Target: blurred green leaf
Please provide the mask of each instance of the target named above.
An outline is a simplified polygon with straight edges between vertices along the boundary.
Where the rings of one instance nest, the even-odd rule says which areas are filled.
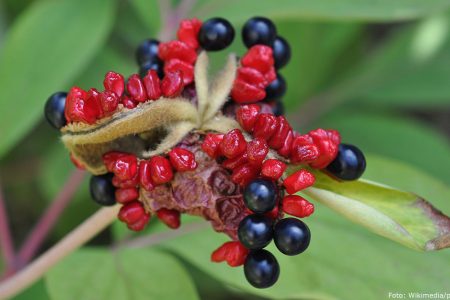
[[[172,257],[159,251],[138,249],[134,250],[126,250],[113,252],[104,250],[82,249],[69,256],[46,274],[46,282],[49,294],[54,299],[62,300],[69,299],[77,300],[81,299],[86,300],[93,299],[97,300],[132,299],[181,299],[198,299],[197,292],[189,276],[180,264]]]
[[[148,35],[152,34],[156,34],[159,29],[161,25],[161,17],[159,5],[159,1],[135,0],[131,0],[130,3],[138,17],[145,26],[145,28],[148,32]]]
[[[386,114],[383,110],[376,113],[368,113],[363,110],[359,110],[339,109],[321,119],[315,125],[326,128],[334,128],[340,131],[344,142],[357,145],[365,152],[375,153],[410,163],[424,170],[450,184],[450,169],[442,166],[450,166],[450,145],[447,139],[436,131],[422,124],[398,115]]]
[[[88,63],[105,41],[113,24],[113,19],[116,1],[100,0],[91,1],[52,1],[36,2],[16,20],[9,32],[2,52],[0,56],[0,91],[3,99],[11,99],[0,103],[0,111],[4,112],[0,121],[2,139],[0,141],[0,156],[6,153],[36,122],[41,117],[45,100],[52,92],[65,88]]]
[[[375,3],[369,0],[343,0],[339,1],[329,0],[318,0],[314,1],[302,0],[285,0],[281,3],[276,1],[266,0],[248,0],[244,1],[236,0],[215,0],[207,3],[199,7],[193,14],[200,16],[223,16],[233,21],[243,21],[254,15],[262,15],[273,18],[282,19],[292,19],[345,20],[388,21],[397,20],[412,19],[442,11],[450,7],[450,3],[445,0],[398,0],[394,1],[386,0],[380,0]]]
[[[316,179],[315,185],[303,191],[303,193],[322,203],[358,224],[363,226],[378,234],[416,250],[429,251],[450,247],[450,218],[442,214],[424,199],[415,194],[398,190],[369,181],[362,180],[346,182],[339,182],[320,172],[314,172]],[[299,167],[293,167],[289,172],[294,172]]]
[[[42,279],[41,279],[30,287],[18,295],[13,298],[13,300],[49,300],[51,299],[47,292],[44,280]]]

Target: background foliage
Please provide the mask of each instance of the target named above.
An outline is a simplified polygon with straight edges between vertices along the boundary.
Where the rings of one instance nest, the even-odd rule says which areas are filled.
[[[368,169],[364,178],[375,180],[422,195],[446,213],[450,214],[450,148],[448,139],[450,131],[450,2],[446,0],[286,0],[282,1],[262,0],[198,0],[189,15],[204,19],[214,16],[222,16],[231,20],[238,31],[245,20],[254,15],[264,15],[275,19],[279,33],[290,41],[293,52],[292,62],[282,71],[290,86],[284,100],[290,120],[301,130],[330,126],[341,131],[344,141],[358,145],[368,156]],[[450,252],[418,253],[377,236],[353,224],[318,204],[317,212],[308,222],[313,234],[312,245],[307,253],[295,258],[278,256],[282,272],[279,283],[271,289],[257,291],[247,284],[240,269],[209,263],[209,254],[227,238],[215,233],[208,227],[195,226],[197,219],[187,217],[182,220],[190,230],[175,238],[165,235],[166,230],[155,220],[147,233],[155,235],[154,246],[145,248],[113,251],[110,246],[128,236],[121,224],[115,224],[87,247],[76,252],[52,270],[45,278],[16,299],[176,299],[181,295],[186,299],[386,299],[389,292],[422,292],[449,291],[450,269],[445,267],[450,259]],[[134,49],[142,39],[156,36],[163,22],[157,0],[62,0],[0,0],[0,174],[7,201],[16,245],[20,244],[35,221],[74,169],[55,132],[43,121],[42,112],[45,99],[56,90],[67,90],[70,86],[99,87],[105,71],[113,70],[126,74],[136,72]],[[46,246],[51,245],[98,208],[88,198],[86,180],[52,232]],[[235,52],[244,52],[238,37],[232,47]]]

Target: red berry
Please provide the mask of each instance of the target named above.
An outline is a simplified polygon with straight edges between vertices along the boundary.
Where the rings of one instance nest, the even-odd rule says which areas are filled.
[[[261,165],[267,155],[269,148],[265,140],[261,138],[255,138],[255,139],[249,142],[247,148],[248,160],[251,164],[256,165]]]
[[[231,92],[231,96],[233,100],[237,103],[253,103],[261,100],[265,98],[266,94],[264,88],[260,88],[256,86],[250,84],[242,80],[236,79]]]
[[[125,107],[129,109],[132,109],[136,107],[138,103],[133,100],[129,97],[125,95],[125,96],[122,97],[121,102],[124,106]]]
[[[144,102],[147,98],[147,97],[144,85],[138,74],[134,74],[129,77],[127,84],[127,90],[132,99],[139,102]]]
[[[162,81],[161,86],[162,94],[166,97],[170,98],[179,96],[184,88],[182,73],[179,71],[175,72],[173,72],[165,74],[165,76]]]
[[[133,201],[123,205],[118,214],[118,217],[120,221],[130,224],[134,223],[140,220],[146,213],[144,208],[141,202],[137,201]]]
[[[220,148],[221,154],[222,154],[228,158],[233,158],[238,156],[244,152],[246,152],[245,151],[247,147],[247,142],[246,142],[244,137],[239,129],[234,129],[225,134],[223,138],[223,139],[220,144]]]
[[[129,202],[133,201],[138,199],[139,195],[139,193],[137,189],[135,188],[123,188],[119,189],[116,189],[115,194],[116,201],[123,204]]]
[[[124,153],[116,152],[109,152],[103,156],[103,160],[108,171],[113,173],[121,180],[129,180],[134,178],[138,172],[137,158],[133,155]]]
[[[263,162],[262,166],[261,173],[264,177],[269,178],[274,180],[278,180],[283,174],[286,169],[286,164],[276,159],[269,159]]]
[[[176,170],[181,172],[186,171],[191,171],[197,168],[197,163],[195,160],[195,156],[191,151],[181,148],[173,148],[169,153],[169,158],[172,165]]]
[[[271,71],[271,69],[274,65],[273,51],[269,46],[261,45],[255,45],[249,49],[247,53],[243,56],[241,60],[241,64],[245,67],[250,67],[255,69],[259,71],[263,74],[265,74]]]
[[[160,58],[165,61],[168,61],[175,58],[184,61],[189,64],[193,65],[197,59],[197,55],[196,51],[185,43],[181,41],[173,40],[175,41],[170,41],[166,43],[161,43],[159,46],[159,51],[158,53]]]
[[[111,114],[117,109],[120,99],[115,93],[107,90],[103,91],[100,95],[100,101],[102,109],[104,115],[109,115]]]
[[[332,133],[329,134],[326,130],[321,129],[317,129],[309,132],[308,134],[312,139],[314,143],[318,148],[320,153],[318,158],[314,162],[310,163],[311,167],[320,169],[324,168],[332,162],[336,157],[338,152],[338,148],[339,144],[336,144],[335,141],[340,140]]]
[[[314,175],[306,170],[302,169],[292,174],[284,180],[284,185],[288,194],[294,194],[304,189],[313,185],[315,181],[315,179]]]
[[[335,130],[327,130],[327,133],[329,138],[334,144],[339,145],[341,142],[341,137],[339,132]]]
[[[267,83],[266,87],[275,80],[277,79],[277,75],[276,71],[274,67],[271,67],[264,75],[266,82],[268,82],[268,85]]]
[[[172,180],[173,176],[172,168],[170,164],[169,160],[164,157],[160,156],[155,156],[150,159],[150,173],[152,181],[157,185],[166,183]]]
[[[242,186],[245,186],[259,174],[259,169],[255,166],[249,163],[246,163],[234,169],[232,173],[231,179],[233,182]]]
[[[152,182],[151,174],[150,161],[141,161],[140,165],[139,180],[140,186],[144,188],[145,190],[149,191],[153,190],[155,185],[153,181]]]
[[[316,145],[312,144],[308,145],[296,145],[294,140],[291,152],[290,157],[292,163],[311,163],[315,161],[319,158],[319,151]]]
[[[238,241],[231,241],[225,243],[213,252],[211,256],[211,261],[216,262],[221,262],[226,261],[230,267],[235,267],[243,265],[247,257],[249,250],[243,245]]]
[[[158,218],[168,226],[169,228],[176,229],[180,227],[180,212],[176,210],[161,208],[156,213]]]
[[[230,158],[225,160],[222,164],[222,168],[223,167],[227,169],[232,170],[248,162],[248,157],[247,152],[244,152],[244,153],[234,158]]]
[[[172,59],[168,61],[167,61],[164,66],[164,70],[165,74],[176,72],[178,71],[182,73],[182,76],[184,85],[188,85],[194,81],[194,69],[193,65],[187,63],[181,60],[177,59]]]
[[[238,108],[236,112],[236,118],[239,123],[244,130],[248,132],[252,132],[257,117],[261,109],[259,105],[254,104],[250,104],[248,105],[243,105]]]
[[[148,99],[152,100],[156,100],[160,98],[161,96],[161,86],[160,80],[156,71],[152,69],[151,69],[143,79],[143,84],[144,84]]]
[[[289,195],[285,197],[284,197],[282,201],[282,208],[284,212],[293,216],[301,218],[310,216],[314,211],[314,205],[302,197],[297,195]]]
[[[89,106],[92,106],[92,109],[95,110],[95,114],[97,119],[103,117],[104,113],[101,102],[101,93],[99,93],[97,89],[93,88],[92,88],[88,90],[86,103],[89,103]]]
[[[71,162],[75,165],[75,167],[81,170],[85,170],[85,166],[74,157],[72,153],[70,153],[70,158]]]
[[[134,177],[134,178],[127,180],[122,180],[116,176],[113,176],[112,181],[113,186],[114,186],[118,188],[135,188],[139,183],[139,171]]]
[[[259,88],[264,88],[267,86],[267,82],[264,76],[261,72],[256,69],[247,67],[242,67],[238,69],[237,76],[237,80],[241,80],[251,85],[255,86]]]
[[[278,149],[278,153],[282,156],[288,158],[291,152],[291,147],[293,140],[293,132],[291,129],[287,135],[285,140],[283,142],[282,148]]]
[[[150,219],[150,214],[146,213],[136,222],[131,224],[127,224],[127,226],[130,230],[137,231],[142,231],[148,223]]]
[[[289,133],[292,129],[289,123],[284,116],[280,116],[278,117],[277,118],[277,126],[275,132],[269,141],[269,146],[274,149],[280,149],[283,145]]]
[[[277,128],[277,119],[274,115],[266,113],[262,113],[264,114],[259,114],[256,119],[256,121],[254,125],[253,135],[256,139],[258,137],[266,140],[266,141],[270,140],[270,139],[275,132]]]
[[[220,144],[223,139],[224,135],[222,134],[216,134],[208,133],[205,138],[203,142],[201,147],[204,152],[209,156],[212,158],[215,158],[220,155]]]
[[[177,36],[179,40],[183,42],[190,47],[196,50],[199,46],[198,38],[198,34],[202,25],[202,22],[198,19],[194,18],[192,19],[186,19],[181,21],[177,32]]]
[[[88,101],[88,96],[86,92],[80,88],[76,87],[72,87],[67,96],[66,100],[65,111],[65,115],[67,122],[84,122],[89,124],[93,124],[101,113],[99,110],[97,101]]]
[[[124,91],[124,79],[122,75],[114,72],[110,71],[105,76],[103,83],[105,90],[115,93],[117,97],[121,97]]]

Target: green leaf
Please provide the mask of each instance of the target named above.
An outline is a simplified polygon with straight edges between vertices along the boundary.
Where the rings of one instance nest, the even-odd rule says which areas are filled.
[[[235,0],[216,0],[207,2],[194,12],[193,15],[200,16],[224,16],[234,21],[243,21],[254,15],[262,15],[273,18],[282,19],[299,19],[332,20],[344,20],[386,21],[412,19],[443,11],[450,7],[449,1],[444,0],[398,0],[394,1],[386,0],[379,0],[375,3],[369,0],[343,0],[339,1],[329,0],[319,0],[315,1],[301,0],[283,0],[282,5],[277,1],[265,0],[249,0],[245,1]]]
[[[30,287],[18,295],[13,298],[13,300],[32,300],[36,299],[43,300],[51,300],[51,299],[47,292],[44,280],[42,279],[41,279]]]
[[[314,171],[316,182],[313,186],[301,192],[324,204],[358,224],[363,226],[376,233],[413,249],[430,251],[450,247],[450,218],[444,215],[424,199],[410,192],[405,192],[369,181],[363,180],[343,182],[339,182],[319,171]],[[299,167],[293,167],[290,172],[294,172]]]
[[[145,28],[148,32],[148,34],[153,33],[153,34],[157,32],[161,25],[161,17],[159,5],[159,1],[135,0],[131,0],[130,3],[136,14],[142,23],[145,24]]]
[[[57,90],[67,88],[68,84],[89,64],[90,60],[104,43],[112,27],[116,1],[100,0],[91,1],[40,1],[35,3],[17,19],[8,33],[0,59],[0,91],[3,99],[15,99],[0,102],[0,111],[4,112],[0,121],[2,139],[0,141],[0,156],[6,153],[41,117],[45,101],[50,94]]]
[[[159,251],[139,249],[114,252],[103,250],[81,249],[68,257],[46,274],[46,281],[48,292],[52,299],[64,300],[71,299],[95,300],[152,299],[198,299],[197,292],[189,276],[180,264],[172,257]]]

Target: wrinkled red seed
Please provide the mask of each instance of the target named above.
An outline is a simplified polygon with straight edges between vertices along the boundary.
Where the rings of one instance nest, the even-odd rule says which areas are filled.
[[[113,176],[112,181],[113,186],[117,187],[118,188],[136,188],[139,183],[139,171],[134,177],[134,178],[127,180],[122,180],[116,176]]]
[[[318,148],[320,153],[318,158],[314,162],[310,163],[311,167],[320,169],[324,168],[332,162],[337,155],[338,151],[338,146],[340,146],[333,141],[338,139],[332,135],[334,134],[329,135],[327,131],[320,128],[309,132],[308,135],[313,139],[314,143]]]
[[[139,193],[137,189],[135,188],[122,188],[120,189],[116,189],[115,194],[116,201],[123,204],[129,202],[134,201],[132,200],[137,200],[139,196]]]
[[[150,191],[154,189],[155,185],[152,180],[151,175],[150,161],[141,161],[140,165],[139,180],[140,186],[144,188],[145,190]]]
[[[145,228],[148,223],[150,219],[150,214],[146,213],[136,222],[131,224],[127,224],[127,226],[130,230],[137,231],[135,232],[141,231]]]
[[[266,216],[272,219],[277,219],[279,215],[279,207],[277,204],[272,210],[267,213],[263,214]]]
[[[201,146],[202,150],[209,156],[212,158],[215,158],[220,155],[220,144],[223,139],[224,135],[222,134],[216,134],[208,133],[205,138]]]
[[[246,163],[234,169],[232,173],[231,180],[235,183],[240,185],[241,186],[245,186],[258,175],[259,171],[259,169],[253,165],[249,163]]]
[[[103,158],[106,167],[109,172],[113,172],[120,180],[129,180],[134,178],[138,172],[138,168],[137,159],[134,155],[130,154],[121,153],[115,152],[111,152],[104,155]]]
[[[127,89],[128,93],[133,100],[140,102],[144,102],[147,98],[147,96],[144,85],[138,74],[134,74],[129,77],[127,84]]]
[[[220,148],[221,154],[222,154],[228,158],[233,158],[238,156],[244,152],[245,152],[246,148],[247,148],[247,144],[244,137],[239,129],[234,129],[225,134],[220,144]]]
[[[121,102],[124,106],[125,107],[129,109],[132,109],[136,107],[138,103],[139,102],[136,102],[129,97],[127,96],[123,96],[121,100]]]
[[[195,160],[195,156],[191,151],[181,148],[173,148],[169,153],[169,158],[172,165],[176,170],[181,172],[186,171],[191,171],[197,168],[197,163]]]
[[[130,224],[134,223],[138,221],[145,215],[145,210],[142,204],[138,201],[133,201],[123,205],[118,214],[118,219],[123,222]]]
[[[251,104],[247,105],[243,105],[238,108],[236,112],[236,118],[238,122],[244,130],[251,133],[253,130],[254,125],[256,121],[256,118],[259,113],[261,109],[259,105],[255,104]]]
[[[175,72],[171,72],[166,74],[162,81],[161,86],[162,94],[166,97],[170,98],[179,96],[184,88],[182,73],[179,71]]]
[[[246,67],[242,67],[238,69],[237,76],[237,80],[241,80],[251,85],[253,85],[259,88],[264,88],[267,86],[267,82],[263,74],[259,71],[253,68]]]
[[[277,76],[275,68],[272,66],[264,75],[266,82],[268,82],[267,86],[268,85],[277,78]]]
[[[266,94],[265,89],[250,84],[242,80],[237,79],[234,83],[231,93],[232,99],[237,103],[253,103],[261,100],[265,98]]]
[[[75,167],[81,170],[85,170],[85,166],[74,157],[72,153],[70,153],[70,158],[71,162],[75,165]]]
[[[180,227],[180,213],[179,211],[170,209],[162,208],[163,209],[159,209],[156,213],[158,218],[168,226],[169,228],[176,229]]]
[[[282,201],[282,208],[284,212],[293,216],[301,218],[310,216],[314,211],[314,205],[302,197],[297,195],[289,195],[285,197],[284,197]]]
[[[317,146],[313,144],[307,145],[295,145],[295,139],[291,151],[290,158],[292,163],[311,163],[315,161],[319,158],[319,151]]]
[[[283,183],[286,190],[288,194],[294,194],[304,189],[313,185],[315,181],[315,178],[313,174],[306,170],[302,169],[292,174],[285,179]]]
[[[143,81],[147,95],[147,98],[151,100],[156,100],[160,98],[162,93],[161,90],[161,83],[157,73],[155,70],[151,69],[143,79]]]
[[[100,102],[102,110],[105,115],[109,115],[113,113],[117,109],[120,99],[115,93],[107,90],[103,91],[100,95]]]
[[[259,71],[263,74],[265,74],[271,71],[271,69],[274,65],[273,51],[269,46],[261,45],[255,45],[249,49],[247,53],[243,56],[241,60],[241,64],[245,67],[250,67],[255,69]]]
[[[247,257],[249,250],[238,241],[231,241],[225,243],[213,252],[211,256],[211,261],[216,262],[222,262],[226,261],[229,266],[234,267],[243,265]]]
[[[222,164],[222,168],[223,167],[229,170],[232,170],[248,162],[248,157],[247,152],[244,152],[244,153],[234,158],[230,158],[225,160]]]
[[[286,169],[286,164],[276,159],[268,159],[262,164],[261,173],[264,177],[269,178],[274,180],[278,180],[283,174]]]
[[[194,66],[183,61],[178,59],[172,59],[168,61],[167,61],[164,66],[164,70],[165,74],[176,72],[178,71],[182,73],[183,83],[184,85],[188,85],[194,81]]]
[[[93,124],[101,113],[98,108],[98,104],[94,101],[87,101],[87,92],[78,87],[72,87],[67,96],[66,100],[65,111],[65,115],[67,122],[82,122],[90,124]]]
[[[274,115],[265,113],[263,114],[259,114],[256,119],[256,121],[254,125],[253,136],[256,138],[262,138],[266,140],[266,141],[270,140],[270,139],[275,132],[277,127],[277,119]]]
[[[150,159],[150,172],[151,178],[153,183],[157,184],[157,185],[166,183],[172,180],[173,176],[172,168],[170,164],[169,160],[164,157],[160,156],[155,156]]]
[[[196,50],[199,46],[198,38],[198,34],[202,25],[202,22],[198,19],[194,18],[192,19],[186,19],[181,21],[177,32],[177,36],[179,40],[183,42],[190,47]]]
[[[275,131],[273,135],[269,141],[269,146],[274,149],[276,150],[282,147],[289,133],[292,129],[289,123],[284,116],[281,116],[277,117],[277,126]]]
[[[286,157],[286,158],[290,156],[291,151],[291,147],[293,140],[293,132],[291,129],[287,135],[285,141],[284,139],[283,144],[281,148],[277,151],[281,156]]]
[[[263,161],[267,155],[269,148],[266,141],[264,139],[260,138],[256,138],[254,139],[248,143],[247,148],[248,161],[252,164],[255,165],[261,165]]]
[[[197,55],[196,51],[185,43],[181,41],[173,40],[175,41],[170,41],[165,43],[161,43],[159,46],[158,54],[161,59],[165,61],[168,61],[172,59],[179,59],[189,64],[193,65],[197,59]]]
[[[92,108],[95,112],[95,116],[97,119],[103,117],[104,115],[104,111],[101,104],[101,93],[99,93],[97,89],[93,88],[92,88],[88,90],[86,103],[89,103]]]
[[[110,71],[110,72],[106,73],[103,83],[105,90],[112,92],[116,94],[116,96],[120,98],[123,94],[124,90],[124,78],[121,74]]]

